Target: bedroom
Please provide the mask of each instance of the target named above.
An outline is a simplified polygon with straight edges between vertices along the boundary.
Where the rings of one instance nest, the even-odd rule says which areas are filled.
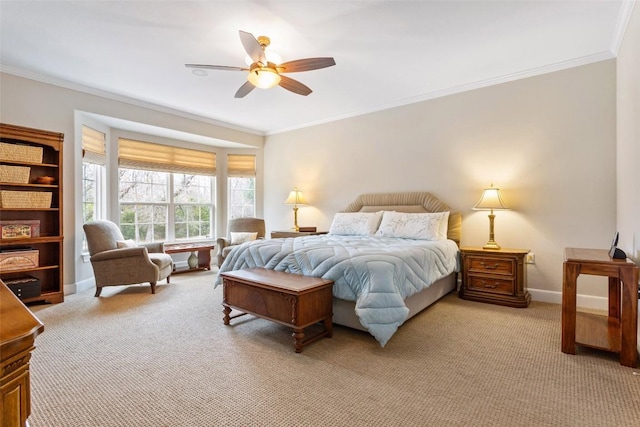
[[[257,212],[266,218],[268,230],[289,229],[293,220],[290,208],[281,202],[295,185],[303,190],[310,204],[299,209],[299,224],[327,230],[334,213],[341,210],[360,193],[395,191],[429,191],[463,215],[463,245],[478,245],[487,240],[487,214],[471,210],[484,188],[493,183],[500,188],[512,211],[499,212],[496,219],[496,240],[504,247],[529,248],[536,254],[536,264],[529,266],[529,288],[535,300],[559,303],[563,247],[607,247],[615,230],[620,231],[620,247],[637,260],[638,256],[638,208],[637,149],[632,142],[638,130],[632,119],[637,113],[637,90],[628,75],[635,66],[633,24],[630,20],[625,41],[616,59],[603,60],[565,69],[550,67],[542,74],[475,89],[322,124],[263,136],[152,110],[126,102],[30,79],[12,67],[3,67],[1,101],[3,122],[64,132],[69,148],[78,129],[77,114],[84,112],[119,118],[237,141],[264,158],[258,171]],[[65,259],[80,259],[82,230],[74,211],[65,211]],[[87,261],[65,270],[65,286],[71,292],[91,278],[91,269]],[[599,285],[586,284],[582,305],[602,308],[605,294]],[[68,183],[81,172],[78,165],[79,150],[67,149],[65,155],[66,172]],[[65,206],[78,205],[78,193],[65,189]],[[223,213],[216,218],[215,230],[224,235],[226,219]],[[218,198],[221,213],[225,211],[224,199]]]
[[[429,190],[463,214],[463,245],[477,245],[486,242],[488,227],[486,213],[471,211],[483,188],[493,182],[502,189],[512,211],[496,214],[496,240],[504,247],[528,247],[536,253],[536,264],[529,266],[529,289],[536,301],[560,302],[562,251],[565,246],[607,247],[615,230],[621,233],[621,248],[638,259],[640,227],[640,190],[637,110],[640,99],[634,73],[638,68],[639,11],[636,5],[616,58],[460,93],[360,116],[268,136],[242,135],[250,145],[260,146],[264,138],[263,163],[262,210],[271,230],[291,228],[292,210],[281,203],[294,185],[302,189],[311,204],[299,210],[299,224],[328,228],[333,214],[346,206],[359,193],[374,191]],[[74,136],[73,110],[93,111],[155,124],[166,123],[184,131],[202,129],[213,134],[219,131],[214,125],[199,123],[162,112],[41,82],[3,72],[0,77],[2,121],[55,130]],[[72,287],[88,279],[89,264],[65,269],[65,285]],[[605,294],[598,284],[585,287],[583,304],[601,308]],[[72,211],[65,219],[65,229],[70,243],[82,233]],[[80,260],[77,244],[67,244],[65,257],[70,260]],[[76,198],[72,189],[65,193],[66,206],[73,206]],[[67,168],[65,180],[73,183],[78,169]],[[65,165],[75,164],[71,149],[65,152]]]

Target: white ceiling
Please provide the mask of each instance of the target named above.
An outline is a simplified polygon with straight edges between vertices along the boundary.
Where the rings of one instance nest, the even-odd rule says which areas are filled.
[[[0,1],[0,70],[9,73],[119,98],[129,98],[265,135],[429,99],[439,96],[615,57],[634,3],[630,0],[560,1],[548,0],[388,1]],[[189,63],[243,66],[245,54],[237,30],[271,37],[271,49],[279,53],[285,61],[309,57],[332,56],[338,64],[330,68],[287,75],[308,85],[314,92],[305,98],[278,87],[266,90],[256,89],[243,99],[234,99],[235,91],[246,81],[245,71],[209,71],[207,76],[198,77],[183,65]]]

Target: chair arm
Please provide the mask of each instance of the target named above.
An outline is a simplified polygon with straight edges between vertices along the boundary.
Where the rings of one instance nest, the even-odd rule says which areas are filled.
[[[90,261],[95,262],[104,261],[113,259],[139,257],[148,258],[148,252],[146,247],[139,247],[125,248],[115,249],[109,250],[97,253],[91,256]]]
[[[164,242],[151,242],[147,243],[143,243],[139,246],[146,247],[149,253],[163,253],[164,251]]]
[[[219,254],[223,248],[230,245],[230,239],[223,237],[218,237],[216,241],[216,245],[218,249]]]

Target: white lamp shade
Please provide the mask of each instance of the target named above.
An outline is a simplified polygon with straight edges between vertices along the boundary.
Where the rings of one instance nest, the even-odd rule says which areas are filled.
[[[287,198],[284,203],[285,204],[298,205],[303,205],[307,204],[307,202],[303,195],[301,191],[297,189],[293,189],[289,194]]]
[[[256,68],[249,73],[247,79],[256,87],[265,89],[273,87],[280,83],[281,78],[279,74],[275,71],[269,68]]]
[[[502,198],[498,188],[491,187],[485,189],[480,199],[477,203],[473,208],[475,210],[509,210]]]

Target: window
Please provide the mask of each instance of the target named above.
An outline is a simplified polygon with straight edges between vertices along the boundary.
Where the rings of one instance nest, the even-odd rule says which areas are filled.
[[[185,239],[199,239],[211,237],[212,205],[211,199],[212,195],[212,177],[204,176],[181,174],[172,174],[173,182],[174,222],[176,240]]]
[[[161,172],[120,168],[118,172],[119,178],[120,224],[120,228],[125,239],[131,239],[137,242],[167,241],[169,199],[168,195],[169,173]]]
[[[83,162],[82,177],[83,175],[82,183],[83,190],[82,197],[82,209],[83,223],[85,223],[99,219],[99,210],[97,206],[99,202],[98,191],[100,181],[101,169],[105,169],[104,168],[94,164]]]
[[[86,126],[82,126],[82,153],[83,157],[82,168],[82,213],[83,223],[85,223],[99,219],[104,218],[104,189],[105,175],[106,153],[106,134]],[[83,250],[88,250],[86,239],[83,232]]]
[[[215,153],[187,149],[124,139],[119,139],[119,181],[120,227],[125,239],[132,239],[138,242],[189,240],[212,238],[213,198],[215,167]]]
[[[255,217],[256,208],[255,187],[256,159],[256,155],[240,155],[230,154],[228,157],[228,194],[229,218],[250,217]]]

